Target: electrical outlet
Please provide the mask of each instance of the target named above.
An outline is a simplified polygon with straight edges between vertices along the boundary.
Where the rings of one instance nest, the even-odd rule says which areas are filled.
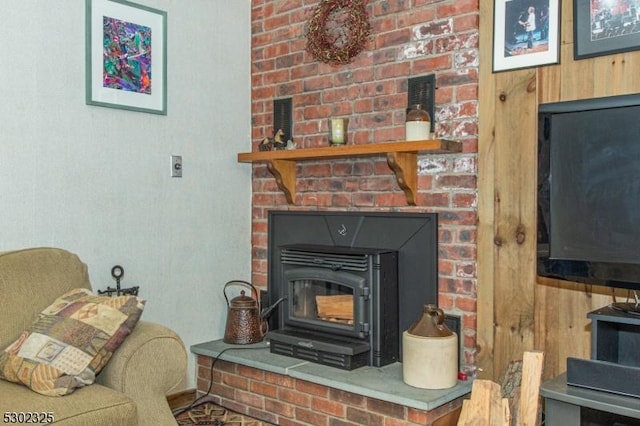
[[[171,158],[171,177],[182,177],[182,156],[176,155],[172,155]]]

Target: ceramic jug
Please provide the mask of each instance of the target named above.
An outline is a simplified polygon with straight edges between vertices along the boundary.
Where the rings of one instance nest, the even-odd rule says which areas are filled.
[[[427,389],[443,389],[452,387],[457,384],[458,366],[458,336],[448,328],[444,322],[445,316],[443,310],[434,305],[428,303],[424,308],[422,316],[403,333],[403,381],[410,386]]]

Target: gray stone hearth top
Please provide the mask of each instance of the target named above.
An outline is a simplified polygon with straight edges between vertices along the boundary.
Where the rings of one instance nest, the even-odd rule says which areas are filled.
[[[221,339],[191,346],[191,353],[215,358],[219,356],[223,360],[279,374],[352,393],[422,410],[429,411],[465,395],[471,392],[472,381],[458,381],[457,385],[451,388],[440,390],[431,390],[412,387],[403,382],[402,363],[396,363],[381,367],[363,367],[349,371],[314,363],[269,352],[268,342],[246,345],[232,345],[223,343]]]

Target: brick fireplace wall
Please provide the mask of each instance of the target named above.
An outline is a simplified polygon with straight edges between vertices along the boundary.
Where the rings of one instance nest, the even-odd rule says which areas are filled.
[[[383,157],[301,162],[297,168],[296,205],[288,205],[271,174],[263,163],[253,164],[252,245],[252,282],[261,287],[267,286],[267,219],[269,210],[346,210],[418,212],[438,212],[439,219],[439,304],[445,311],[462,317],[465,365],[475,365],[476,323],[476,283],[478,92],[478,54],[479,0],[369,0],[366,6],[373,32],[364,50],[349,65],[333,66],[316,61],[306,50],[305,24],[318,0],[252,0],[252,88],[253,151],[266,136],[273,136],[273,99],[291,98],[293,107],[293,139],[298,148],[326,146],[328,133],[327,118],[332,117],[349,117],[348,139],[350,144],[368,144],[403,140],[408,78],[434,74],[436,81],[436,136],[461,141],[464,149],[458,154],[436,155],[419,155],[417,206],[407,206],[405,197]]]

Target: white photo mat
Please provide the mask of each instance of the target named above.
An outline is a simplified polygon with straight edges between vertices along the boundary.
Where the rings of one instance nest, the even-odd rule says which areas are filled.
[[[493,52],[493,72],[532,67],[559,63],[559,43],[560,5],[559,0],[494,0],[494,29]],[[533,46],[528,46],[528,34],[525,23],[532,7],[536,18],[536,29],[532,33]]]

